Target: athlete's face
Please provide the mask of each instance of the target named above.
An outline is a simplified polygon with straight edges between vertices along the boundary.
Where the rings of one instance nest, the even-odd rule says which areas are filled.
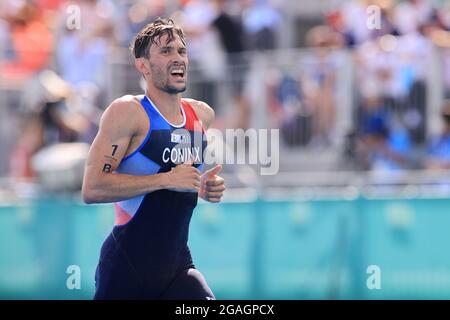
[[[165,92],[172,94],[176,94],[185,91],[186,87],[188,59],[187,54],[187,49],[177,34],[172,42],[167,43],[167,36],[165,35],[161,37],[159,42],[151,45],[149,52],[149,56],[148,60],[149,64],[150,72],[148,79],[155,87]]]

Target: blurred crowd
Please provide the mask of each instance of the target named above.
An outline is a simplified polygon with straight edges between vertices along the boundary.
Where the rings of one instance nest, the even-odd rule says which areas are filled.
[[[110,57],[116,48],[128,48],[136,32],[157,16],[170,16],[184,27],[188,37],[190,64],[190,92],[193,98],[205,100],[217,110],[217,127],[249,128],[256,108],[248,93],[252,61],[255,56],[281,48],[280,40],[289,20],[293,38],[296,37],[297,20],[287,19],[288,14],[282,0],[71,0],[1,0],[0,5],[0,65],[1,117],[8,118],[2,131],[16,137],[8,164],[9,174],[16,177],[33,177],[30,158],[45,146],[62,142],[92,142],[103,110],[108,103],[107,87],[121,79],[113,79],[108,72]],[[340,80],[345,67],[352,65],[353,125],[345,140],[344,149],[345,164],[351,169],[376,169],[387,170],[450,167],[450,104],[442,105],[443,130],[436,136],[429,136],[427,127],[430,62],[433,54],[438,52],[443,90],[446,99],[450,99],[450,4],[445,1],[419,0],[349,0],[327,8],[303,39],[292,41],[306,48],[296,60],[296,67],[279,69],[264,80],[267,99],[267,112],[271,127],[280,128],[284,145],[294,147],[300,146],[327,147],[335,144],[336,120],[339,111]],[[224,89],[224,83],[228,84],[227,97],[232,103],[231,117],[226,117],[219,98]],[[346,63],[349,56],[353,63]]]
[[[401,169],[446,169],[450,163],[450,143],[448,114],[450,105],[444,100],[450,98],[450,84],[448,80],[450,69],[450,3],[424,0],[392,1],[379,0],[360,2],[346,2],[339,10],[328,13],[325,19],[328,23],[320,28],[334,35],[336,45],[350,49],[354,65],[354,83],[355,105],[353,121],[354,126],[348,137],[347,154],[350,166],[354,168],[390,171]],[[441,110],[441,129],[426,127],[432,122],[428,121],[431,111],[428,95],[432,94],[430,84],[441,86],[443,92]],[[379,21],[372,20],[376,16],[372,8],[379,9]],[[433,70],[435,61],[442,70]],[[368,28],[358,27],[365,22]]]

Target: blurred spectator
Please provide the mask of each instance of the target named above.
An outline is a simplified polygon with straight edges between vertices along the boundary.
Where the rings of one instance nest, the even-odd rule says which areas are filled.
[[[343,40],[346,47],[353,47],[356,43],[356,37],[348,27],[345,22],[342,11],[335,10],[330,12],[325,15],[325,20],[327,24],[333,31],[337,32],[342,35]]]
[[[207,101],[214,108],[219,108],[217,100],[218,94],[218,82],[222,80],[225,73],[226,61],[224,50],[221,45],[217,31],[210,27],[216,16],[212,2],[204,0],[190,0],[186,2],[179,20],[182,25],[187,36],[189,51],[190,75],[190,83],[189,87],[192,93],[192,96],[198,99]]]
[[[269,50],[277,48],[277,33],[283,18],[280,13],[272,4],[269,0],[245,0],[245,5],[243,18],[244,28],[247,35],[248,49],[253,50]]]
[[[231,89],[231,99],[233,99],[237,111],[233,113],[235,118],[233,127],[247,129],[250,121],[250,106],[248,100],[243,93],[245,84],[247,68],[247,62],[244,55],[244,34],[242,26],[242,18],[240,14],[240,7],[236,7],[237,14],[232,12],[231,1],[225,0],[215,0],[216,10],[216,16],[212,22],[212,26],[217,32],[223,49],[226,55],[226,81]]]
[[[442,55],[443,71],[443,80],[444,84],[445,96],[447,99],[450,98],[450,4],[447,4],[447,6],[439,10],[435,10],[430,21],[422,26],[421,30],[424,35],[439,49]]]
[[[385,35],[392,35],[396,36],[400,34],[396,24],[395,15],[395,9],[394,5],[396,0],[371,0],[365,2],[369,5],[375,8],[378,8],[380,16],[374,16],[373,19],[379,19],[379,27],[372,26],[369,31],[369,36],[367,40],[372,40],[381,37]],[[372,15],[376,12],[371,12]]]
[[[100,88],[104,88],[106,79],[105,75],[109,46],[115,43],[113,21],[114,6],[112,2],[103,0],[77,0],[69,4],[79,6],[80,12],[80,24],[79,28],[73,27],[69,27],[66,21],[66,8],[63,8],[62,20],[59,26],[59,33],[58,46],[56,47],[57,69],[62,78],[70,84],[76,87],[85,82],[96,84]]]
[[[411,143],[409,137],[405,131],[400,130],[396,132],[390,130],[387,124],[388,120],[383,113],[377,113],[367,118],[364,124],[361,138],[358,145],[358,157],[363,163],[363,167],[370,170],[383,172],[388,171],[396,171],[410,168],[411,158]]]
[[[400,34],[405,35],[410,33],[414,33],[418,31],[420,26],[424,25],[431,19],[433,12],[433,8],[432,4],[430,0],[408,0],[400,2],[396,5],[395,10],[394,16],[395,22]]]
[[[306,145],[311,141],[312,135],[312,114],[311,109],[305,101],[303,92],[299,81],[287,73],[285,73],[282,77],[276,92],[278,100],[282,108],[282,117],[281,128],[282,136],[287,145],[291,146]]]
[[[346,39],[346,44],[359,44],[364,42],[369,39],[371,29],[367,28],[367,1],[344,1],[335,14],[335,17],[332,15],[326,19],[329,25],[342,34],[343,34]]]
[[[448,48],[447,48],[442,51],[443,59],[443,66],[444,76],[443,74],[444,80],[443,78],[444,83],[445,97],[446,99],[450,99],[450,47]],[[450,31],[449,33],[449,42],[450,40]]]
[[[425,128],[426,114],[425,110],[426,98],[426,78],[431,48],[429,41],[419,33],[402,36],[385,35],[359,46],[356,52],[357,72],[357,88],[361,91],[368,82],[372,83],[380,92],[383,103],[389,112],[393,113],[400,117],[417,142],[423,141],[425,134]]]
[[[9,176],[13,178],[32,178],[34,175],[31,166],[31,158],[43,145],[43,124],[38,117],[31,115],[23,121],[27,125],[23,125],[21,133],[12,152],[8,155],[9,161]]]
[[[310,30],[307,35],[307,42],[311,47],[311,54],[307,55],[302,61],[303,69],[301,81],[305,97],[313,116],[313,143],[317,145],[327,145],[331,143],[335,122],[336,106],[336,79],[337,71],[341,63],[341,56],[338,49],[342,48],[344,41],[341,35],[327,26],[317,26]]]
[[[9,0],[0,5],[7,26],[3,25],[2,29],[7,29],[8,40],[3,41],[6,46],[5,60],[0,62],[0,72],[2,77],[13,83],[17,82],[22,83],[30,78],[35,73],[48,65],[53,44],[53,38],[50,29],[43,17],[41,9],[38,7],[35,1],[13,1]]]
[[[282,70],[274,68],[269,74],[266,80],[266,88],[268,95],[268,111],[270,119],[270,126],[274,128],[279,128],[281,133],[281,137],[284,143],[289,147],[304,146],[308,145],[311,141],[312,133],[312,113],[310,108],[305,99],[300,79],[300,72],[294,69],[288,70],[287,69]]]
[[[366,170],[370,169],[370,165],[367,152],[361,150],[362,144],[361,139],[366,133],[370,131],[371,122],[376,121],[372,119],[382,119],[382,123],[387,122],[388,115],[383,104],[374,84],[369,82],[363,88],[365,89],[359,93],[361,96],[358,100],[358,104],[353,119],[353,129],[346,137],[344,148],[344,160],[342,164],[346,169],[353,170]]]
[[[441,134],[437,136],[432,138],[428,146],[428,153],[427,158],[425,164],[425,168],[430,169],[450,169],[450,102],[448,99],[442,110],[441,115],[443,123],[443,128]]]
[[[145,25],[159,16],[164,16],[167,8],[167,0],[123,0],[121,1],[115,1],[117,10],[115,10],[114,18],[116,26],[115,31],[116,36],[120,45],[128,47],[132,41],[133,38]]]
[[[251,119],[256,122],[266,117],[252,117],[262,99],[251,105],[247,96],[255,97],[266,89],[270,125],[280,129],[283,140],[288,146],[334,146],[334,138],[339,129],[336,120],[341,100],[339,89],[347,86],[344,80],[354,77],[351,83],[356,115],[348,148],[354,148],[353,157],[366,154],[365,168],[410,168],[410,149],[426,145],[427,102],[428,86],[439,82],[441,74],[430,74],[430,66],[437,65],[432,54],[434,49],[442,59],[442,72],[445,96],[450,99],[450,3],[428,0],[348,0],[324,13],[322,25],[317,25],[307,32],[307,48],[290,61],[272,62],[272,57],[284,57],[285,51],[261,54],[265,50],[276,49],[278,35],[284,24],[297,18],[284,19],[277,0],[182,0],[178,1],[156,0],[2,0],[0,5],[0,66],[3,86],[1,96],[8,107],[1,114],[3,131],[12,137],[18,127],[19,139],[2,138],[7,141],[18,140],[14,158],[27,158],[45,144],[66,141],[91,141],[98,124],[100,99],[104,97],[107,81],[117,81],[108,77],[107,67],[123,70],[124,63],[111,60],[115,46],[128,47],[132,36],[154,17],[169,14],[184,27],[188,37],[190,64],[189,95],[207,102],[216,109],[218,122],[228,127],[249,128]],[[58,100],[42,100],[37,108],[24,110],[17,107],[30,96],[30,87],[23,81],[39,82],[49,65],[64,80],[71,94]],[[430,142],[430,160],[444,153],[446,130]],[[372,29],[367,27],[370,4],[381,9],[380,29]],[[69,4],[80,8],[81,28],[71,28],[67,23]],[[25,161],[17,161],[12,166],[15,172],[26,176],[30,174]],[[133,87],[126,75],[117,80]],[[236,121],[229,122],[224,112],[232,114]],[[4,155],[9,153],[5,142],[1,141]],[[256,70],[267,61],[264,72]],[[6,170],[5,161],[0,162],[1,171]],[[352,59],[348,64],[352,69],[347,72],[347,57]],[[135,72],[128,65],[125,72]],[[257,79],[262,74],[267,75],[266,79]],[[28,91],[23,95],[22,88]]]
[[[226,53],[229,54],[228,59],[239,59],[238,62],[242,61],[235,54],[239,54],[244,51],[244,47],[243,43],[244,37],[242,26],[242,21],[239,11],[237,14],[232,12],[230,2],[229,0],[215,0],[216,15],[212,22],[212,26],[217,29],[223,47]],[[232,60],[230,64],[234,64]]]
[[[363,94],[360,100],[360,104],[357,109],[356,117],[354,122],[357,130],[358,134],[364,134],[364,133],[370,125],[372,119],[377,118],[383,119],[383,123],[387,123],[388,113],[385,108],[380,97],[372,87],[372,91],[367,90]]]
[[[93,114],[87,114],[75,106],[79,94],[76,94],[74,99],[71,87],[56,74],[52,71],[46,70],[39,75],[33,85],[28,87],[30,91],[35,90],[39,96],[34,100],[34,104],[21,121],[19,138],[10,156],[10,175],[16,178],[20,177],[31,178],[34,174],[31,169],[31,159],[34,154],[42,148],[46,146],[58,143],[82,141],[92,143],[92,135],[96,133],[96,123],[98,123],[98,117]],[[86,135],[91,135],[87,138],[86,139]]]
[[[361,91],[360,86],[365,84],[368,81],[373,82],[379,91],[385,105],[391,111],[398,112],[401,108],[401,100],[407,95],[407,89],[402,81],[402,66],[394,50],[398,48],[398,38],[391,35],[386,35],[373,41],[367,42],[358,47],[356,53],[357,71],[356,75],[357,79],[356,83]]]

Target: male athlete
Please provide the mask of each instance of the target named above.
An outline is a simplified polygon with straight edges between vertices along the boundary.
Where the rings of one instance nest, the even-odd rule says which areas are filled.
[[[98,133],[91,147],[86,164],[82,192],[85,203],[115,202],[115,226],[102,247],[96,273],[96,290],[94,299],[215,299],[202,274],[195,269],[187,243],[190,220],[199,196],[208,202],[220,202],[225,189],[223,178],[216,176],[221,169],[220,164],[202,174],[202,153],[206,146],[204,132],[214,119],[214,112],[206,103],[190,99],[182,99],[181,94],[186,88],[188,59],[185,37],[182,29],[170,19],[158,19],[144,27],[135,38],[133,48],[136,67],[146,80],[146,95],[136,96],[127,95],[116,100],[104,111]],[[194,139],[200,134],[201,139]]]

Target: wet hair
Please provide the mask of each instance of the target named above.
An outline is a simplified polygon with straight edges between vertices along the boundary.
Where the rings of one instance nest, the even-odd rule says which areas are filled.
[[[135,58],[145,57],[146,59],[149,55],[149,51],[152,44],[159,44],[162,36],[167,35],[167,44],[175,39],[175,35],[179,36],[183,44],[186,45],[185,35],[181,27],[175,23],[171,18],[164,19],[159,17],[152,22],[148,24],[138,33],[134,39],[131,49],[133,53]]]

